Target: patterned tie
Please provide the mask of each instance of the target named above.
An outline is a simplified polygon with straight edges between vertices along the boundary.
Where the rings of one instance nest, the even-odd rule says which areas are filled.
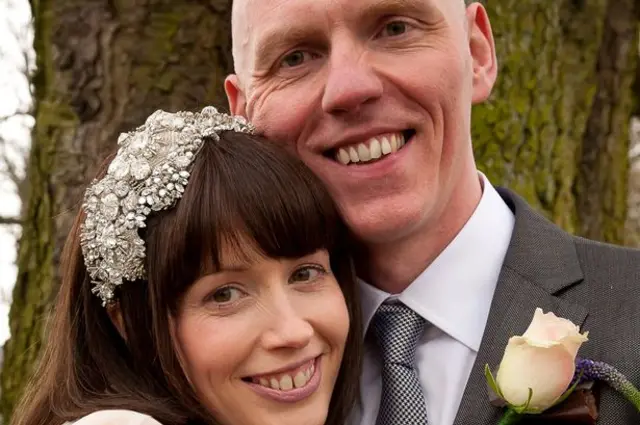
[[[382,374],[383,386],[380,407],[377,419],[377,425],[423,425],[427,424],[426,402],[415,366],[415,354],[418,340],[422,333],[425,320],[408,307],[402,304],[382,304],[375,315],[372,324],[373,331],[381,350],[383,363]]]

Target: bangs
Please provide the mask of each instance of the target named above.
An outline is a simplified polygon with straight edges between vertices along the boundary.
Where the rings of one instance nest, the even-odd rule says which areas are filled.
[[[218,142],[211,140],[205,142],[195,161],[184,195],[175,208],[157,216],[158,220],[151,220],[147,234],[149,282],[153,287],[172,287],[175,297],[179,296],[200,276],[218,270],[222,264],[222,247],[232,248],[234,256],[249,260],[257,254],[272,258],[296,258],[308,255],[322,249],[332,250],[343,232],[334,203],[320,180],[298,159],[279,146],[260,137],[236,132],[224,132]],[[171,279],[157,286],[150,280]]]

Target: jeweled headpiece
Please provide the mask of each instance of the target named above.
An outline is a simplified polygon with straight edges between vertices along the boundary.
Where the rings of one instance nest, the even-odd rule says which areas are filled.
[[[254,127],[241,117],[219,113],[214,107],[205,107],[200,113],[184,112],[170,113],[159,110],[152,114],[141,127],[132,132],[121,134],[118,140],[119,149],[103,179],[93,181],[86,191],[83,206],[86,216],[80,230],[80,241],[86,267],[93,285],[92,292],[101,298],[104,306],[114,301],[114,290],[126,280],[146,279],[145,261],[145,243],[138,233],[139,229],[146,227],[145,221],[151,212],[169,209],[181,198],[189,179],[191,165],[205,140],[219,141],[219,133],[226,131],[253,133]]]

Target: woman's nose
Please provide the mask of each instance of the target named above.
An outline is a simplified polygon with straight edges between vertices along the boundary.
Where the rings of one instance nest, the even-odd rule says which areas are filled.
[[[307,319],[288,302],[286,303],[280,303],[277,308],[272,309],[269,313],[268,324],[262,336],[262,341],[265,348],[271,350],[283,348],[302,348],[309,344],[314,334],[314,329]]]

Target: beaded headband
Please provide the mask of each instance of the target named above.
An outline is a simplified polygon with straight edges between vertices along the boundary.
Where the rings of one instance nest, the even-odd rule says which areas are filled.
[[[119,149],[103,179],[93,181],[86,191],[83,206],[87,215],[80,229],[80,242],[85,264],[93,286],[92,290],[102,301],[104,306],[114,301],[114,290],[126,280],[146,279],[145,260],[145,243],[138,233],[139,229],[146,227],[146,219],[151,213],[172,208],[181,197],[189,180],[191,166],[206,138],[216,142],[223,131],[233,131],[252,134],[255,128],[243,118],[220,113],[213,107],[205,107],[200,113],[184,112],[170,113],[159,110],[152,114],[143,125],[132,132],[121,134],[118,140]]]

